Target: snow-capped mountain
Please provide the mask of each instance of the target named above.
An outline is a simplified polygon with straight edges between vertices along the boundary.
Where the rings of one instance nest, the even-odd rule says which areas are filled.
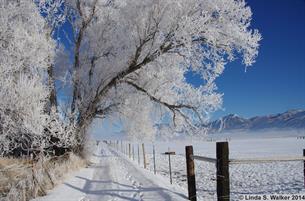
[[[231,114],[221,118],[208,124],[211,133],[231,132],[232,131],[239,130],[256,131],[265,129],[305,129],[305,110],[290,110],[283,113],[273,115],[263,116],[259,116],[251,118],[244,118],[234,114]]]

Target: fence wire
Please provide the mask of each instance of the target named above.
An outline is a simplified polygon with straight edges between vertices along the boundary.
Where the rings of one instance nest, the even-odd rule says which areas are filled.
[[[238,200],[239,195],[248,194],[273,194],[277,193],[281,194],[300,193],[305,193],[304,188],[303,161],[288,161],[296,157],[280,157],[271,159],[277,161],[261,160],[263,161],[249,159],[249,161],[232,160],[229,166],[230,180],[230,200]],[[217,200],[216,187],[216,165],[212,159],[214,158],[194,156],[197,194],[197,200],[205,200],[212,201]],[[175,183],[187,190],[186,163],[185,154],[178,153],[171,156],[172,177],[174,185]],[[157,145],[155,151],[156,173],[169,179],[169,172],[168,155],[164,155],[164,147],[161,152]],[[147,169],[154,173],[153,153],[152,144],[145,144],[145,148],[147,165]],[[137,143],[134,144],[135,160],[136,164],[138,162]],[[143,167],[143,154],[141,146],[140,142],[140,166]],[[207,161],[197,160],[201,158],[210,159]],[[298,160],[304,158],[299,156]],[[132,156],[130,160],[134,160]],[[198,155],[202,155],[199,152]]]
[[[216,171],[215,164],[209,162],[199,161],[195,161],[195,172],[196,176],[197,196],[197,200],[210,200],[212,201],[217,200],[216,191]],[[177,154],[175,155],[171,155],[172,177],[174,185],[175,183],[187,190],[186,160],[184,154]],[[163,152],[159,152],[156,148],[156,170],[157,174],[161,175],[169,179],[169,172],[168,155],[164,155]],[[153,158],[153,154],[149,153],[147,154],[148,162],[148,169],[153,172],[154,171]],[[187,192],[184,193],[187,195]]]
[[[197,194],[198,200],[217,200],[216,187],[216,167],[215,163],[213,163],[202,161],[195,160],[195,170],[196,180]]]

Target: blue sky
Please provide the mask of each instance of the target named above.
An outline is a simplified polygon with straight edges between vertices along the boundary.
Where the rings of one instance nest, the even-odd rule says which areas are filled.
[[[224,99],[223,110],[219,111],[212,115],[212,120],[228,114],[233,113],[246,117],[284,112],[290,109],[305,109],[305,0],[246,0],[253,12],[252,28],[258,28],[263,37],[257,62],[245,72],[245,68],[239,60],[227,65],[224,73],[217,80],[218,92],[224,93]],[[70,26],[67,23],[59,32],[61,39],[66,48],[72,50],[73,48],[64,37],[63,29],[71,36],[72,31]],[[198,77],[187,74],[187,81],[197,86],[203,82]]]
[[[251,68],[248,68],[246,73],[240,60],[234,62],[227,65],[224,73],[218,78],[217,83],[219,92],[224,93],[224,98],[223,111],[216,112],[212,117],[214,119],[227,114],[234,113],[246,117],[283,112],[290,109],[305,109],[305,0],[247,0],[248,5],[251,7],[253,14],[252,27],[259,29],[263,37],[257,61]],[[199,78],[188,76],[187,80],[195,85],[201,83]]]

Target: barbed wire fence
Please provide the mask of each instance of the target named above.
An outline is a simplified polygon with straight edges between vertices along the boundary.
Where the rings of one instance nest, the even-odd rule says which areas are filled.
[[[209,163],[216,164],[216,192],[218,201],[231,200],[239,200],[240,196],[246,194],[298,193],[303,192],[305,185],[305,150],[303,150],[303,156],[292,156],[256,158],[240,159],[229,159],[229,151],[228,142],[218,142],[216,145],[216,158],[210,158],[202,156],[198,156],[194,155],[192,146],[186,147],[187,162],[192,164],[190,168],[194,168],[194,160],[204,161]],[[188,187],[190,200],[196,200],[196,181],[190,181]],[[194,170],[188,170],[188,180],[192,180],[195,175]],[[211,193],[215,199],[215,194]],[[205,169],[201,169],[201,171],[206,171]],[[191,150],[188,154],[188,149]]]
[[[194,183],[194,189],[190,189],[188,165],[184,160],[188,161],[187,154],[180,154],[178,153],[171,157],[171,171],[169,168],[169,156],[164,154],[164,150],[160,151],[153,143],[149,143],[121,141],[108,142],[132,161],[142,167],[162,176],[169,177],[171,172],[172,182],[187,189],[192,192],[189,196],[190,200],[226,200],[239,200],[240,195],[251,194],[297,193],[304,192],[305,156],[305,152],[299,156],[288,156],[277,157],[233,159],[229,158],[229,151],[228,142],[217,142],[218,146],[223,146],[224,143],[228,147],[221,150],[216,146],[217,157],[213,158],[191,154],[188,155],[193,163],[193,171]],[[169,149],[168,152],[175,152]]]

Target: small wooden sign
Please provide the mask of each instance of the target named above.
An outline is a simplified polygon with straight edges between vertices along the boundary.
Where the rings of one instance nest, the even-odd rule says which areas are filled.
[[[175,155],[177,153],[173,152],[166,152],[163,154],[168,155]]]
[[[171,164],[171,160],[170,156],[173,155],[177,154],[176,153],[172,151],[169,151],[162,154],[168,155],[169,161],[169,166],[170,180],[171,185],[172,183],[172,179]]]

